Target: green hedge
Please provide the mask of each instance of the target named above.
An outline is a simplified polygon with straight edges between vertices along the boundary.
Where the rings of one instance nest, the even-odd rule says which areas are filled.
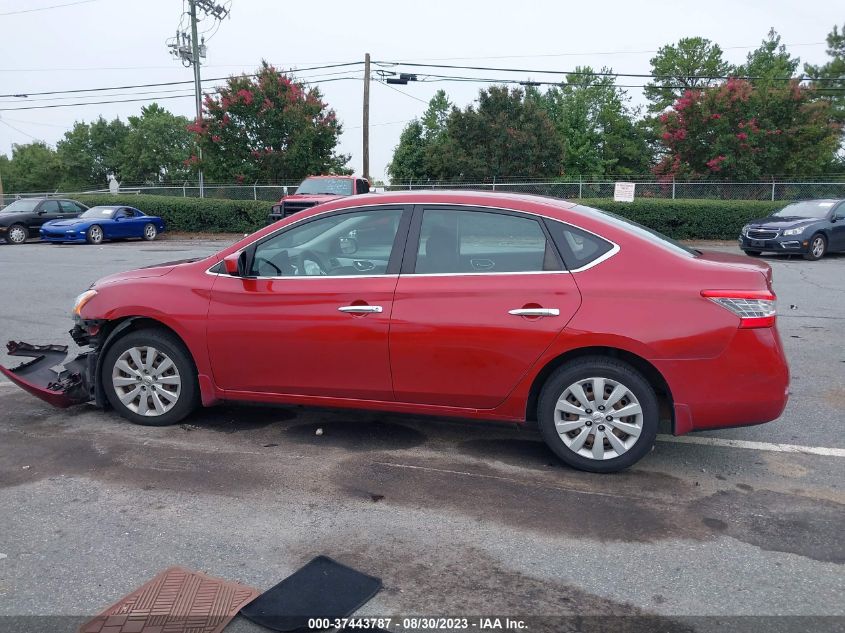
[[[584,199],[572,201],[628,218],[676,239],[709,239],[732,240],[739,238],[741,227],[753,219],[764,217],[785,206],[786,202],[701,200],[638,199],[630,203],[615,202],[607,199]]]
[[[763,217],[784,206],[786,202],[698,200],[638,199],[631,203],[619,203],[606,199],[583,199],[576,202],[626,217],[677,239],[736,239],[743,225],[752,219]],[[79,200],[89,206],[123,204],[136,207],[149,214],[161,216],[171,231],[201,232],[251,232],[265,225],[272,203],[248,200],[224,200],[142,195],[121,195],[101,194],[78,196]]]
[[[225,233],[244,233],[251,232],[265,225],[272,203],[249,200],[227,200],[145,195],[117,194],[99,194],[95,195],[82,195],[74,198],[88,206],[120,204],[135,207],[148,214],[162,217],[169,231]]]

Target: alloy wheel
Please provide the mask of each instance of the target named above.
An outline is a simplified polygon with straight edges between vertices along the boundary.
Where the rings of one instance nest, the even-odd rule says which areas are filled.
[[[817,259],[822,257],[824,253],[825,246],[824,237],[818,236],[813,240],[811,248],[813,256]]]
[[[144,236],[146,240],[152,240],[156,237],[157,233],[155,226],[151,224],[147,224],[144,230]]]
[[[182,380],[176,365],[168,355],[152,346],[131,347],[120,355],[114,365],[112,372],[112,384],[121,403],[129,410],[139,415],[150,417],[160,416],[173,409],[179,399],[182,387]]]
[[[605,377],[589,377],[572,384],[563,391],[555,406],[554,418],[555,428],[565,446],[578,455],[594,460],[606,460],[618,457],[629,451],[637,442],[643,430],[643,412],[641,404],[629,388],[620,382]]]
[[[94,226],[89,229],[88,235],[91,242],[95,244],[99,244],[102,241],[103,237],[102,229],[98,226]]]
[[[10,228],[8,233],[8,237],[11,242],[15,244],[21,244],[25,242],[27,237],[27,231],[22,227],[17,225]]]

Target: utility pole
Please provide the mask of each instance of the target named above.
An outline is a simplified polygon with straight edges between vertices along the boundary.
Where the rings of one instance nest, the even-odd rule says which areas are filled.
[[[196,0],[189,0],[190,7],[191,29],[192,54],[194,74],[196,109],[196,120],[198,124],[202,119],[201,65],[201,61],[199,52],[199,48],[196,7]],[[198,144],[197,155],[200,162],[200,166],[198,172],[200,198],[204,198],[204,177],[201,165],[202,157],[202,147]]]
[[[201,41],[198,34],[198,21],[197,12],[198,8],[204,12],[205,17],[220,21],[229,15],[228,8],[219,4],[215,4],[214,0],[189,0],[189,16],[191,24],[190,35],[184,31],[177,28],[176,37],[167,42],[172,55],[180,59],[185,67],[193,66],[194,76],[196,108],[196,119],[199,123],[202,119],[201,59],[206,58],[206,48],[204,36]],[[198,171],[200,198],[204,197],[204,177],[201,167]],[[201,162],[202,156],[202,148],[198,145],[197,156]]]
[[[370,177],[369,144],[369,125],[370,103],[370,71],[371,57],[369,53],[366,53],[365,57],[363,107],[363,176],[372,184]]]

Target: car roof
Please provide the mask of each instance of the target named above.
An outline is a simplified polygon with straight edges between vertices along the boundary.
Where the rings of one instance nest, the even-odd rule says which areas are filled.
[[[312,176],[308,176],[303,180],[312,179],[362,179],[364,178],[352,175],[314,175]]]
[[[427,203],[497,207],[502,206],[533,207],[542,206],[549,210],[564,210],[573,209],[578,204],[563,199],[533,194],[469,190],[410,190],[361,195],[351,198],[347,197],[320,205],[320,209],[341,208],[374,204],[423,204]]]

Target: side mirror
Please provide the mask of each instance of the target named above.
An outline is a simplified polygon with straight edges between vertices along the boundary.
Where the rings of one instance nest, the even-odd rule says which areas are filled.
[[[240,276],[240,261],[242,252],[236,252],[225,257],[223,261],[226,272],[232,276]]]
[[[345,255],[350,255],[355,254],[358,250],[358,244],[356,239],[351,237],[339,237],[339,244],[340,252]]]
[[[36,212],[38,216],[46,214],[46,211],[44,210],[39,210]]]

